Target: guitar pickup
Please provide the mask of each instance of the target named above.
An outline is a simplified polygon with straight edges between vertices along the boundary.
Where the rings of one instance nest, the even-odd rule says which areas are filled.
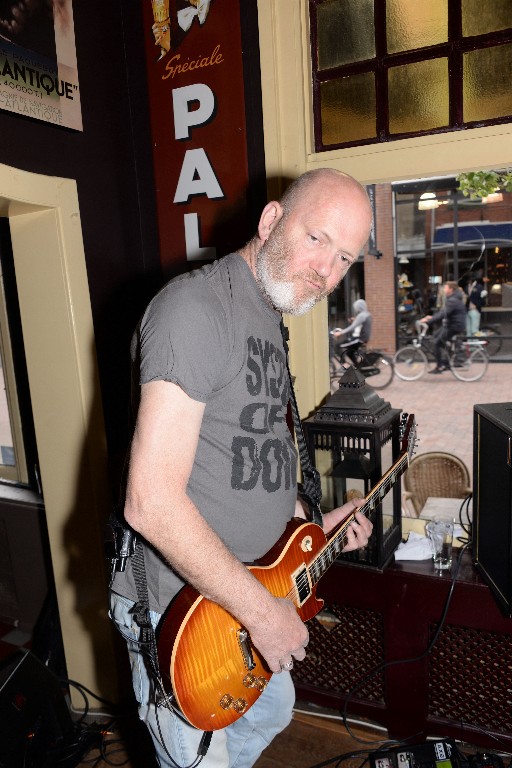
[[[291,576],[296,586],[299,607],[303,605],[310,596],[312,590],[307,566],[303,565]]]
[[[243,659],[245,665],[248,670],[252,670],[256,665],[250,648],[249,639],[249,635],[247,630],[241,628],[237,632],[237,637],[239,646]]]

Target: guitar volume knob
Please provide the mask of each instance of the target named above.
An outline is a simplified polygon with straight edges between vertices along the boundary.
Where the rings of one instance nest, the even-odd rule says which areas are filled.
[[[254,687],[260,692],[264,691],[268,684],[268,683],[267,679],[261,676],[257,678],[256,678],[254,683]]]
[[[243,685],[248,688],[254,688],[260,692],[262,692],[266,687],[268,683],[267,679],[262,676],[257,677],[251,674],[247,674],[243,679]]]
[[[221,707],[225,710],[232,709],[239,714],[243,714],[249,706],[247,700],[241,697],[235,700],[231,694],[224,694],[221,698],[219,703]]]
[[[248,706],[248,703],[244,698],[240,697],[233,702],[232,707],[238,714],[243,714],[246,710]]]
[[[222,708],[226,710],[230,709],[232,707],[235,700],[234,699],[230,694],[224,694],[221,698],[219,703]]]

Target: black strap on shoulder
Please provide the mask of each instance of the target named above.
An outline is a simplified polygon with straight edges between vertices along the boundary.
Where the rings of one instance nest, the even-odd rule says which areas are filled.
[[[297,441],[303,482],[298,489],[298,495],[309,506],[311,521],[322,526],[322,515],[320,507],[320,503],[322,496],[320,475],[317,469],[312,465],[307,446],[293,386],[293,382],[289,366],[289,349],[288,345],[289,333],[287,328],[281,319],[281,331],[285,353],[290,389],[290,402],[293,420]]]
[[[142,542],[138,538],[132,560],[132,570],[137,591],[138,601],[133,607],[132,611],[135,620],[141,630],[139,638],[139,642],[149,645],[152,651],[156,649],[156,642],[154,630],[150,619],[149,610],[150,612],[149,604],[144,557]]]

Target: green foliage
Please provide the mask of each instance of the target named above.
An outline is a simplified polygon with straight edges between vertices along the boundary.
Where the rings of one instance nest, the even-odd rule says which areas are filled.
[[[512,170],[508,169],[504,171],[480,171],[461,173],[456,177],[463,195],[472,199],[485,197],[490,194],[500,189],[510,192],[512,191]]]

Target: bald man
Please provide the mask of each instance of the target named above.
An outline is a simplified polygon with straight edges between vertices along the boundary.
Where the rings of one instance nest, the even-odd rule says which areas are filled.
[[[235,617],[249,633],[250,641],[273,674],[265,691],[245,714],[226,728],[215,730],[202,767],[251,767],[272,738],[290,723],[295,696],[289,670],[307,654],[308,632],[292,601],[272,595],[244,564],[260,559],[278,541],[291,518],[309,514],[297,495],[295,446],[285,420],[290,390],[281,330],[282,313],[301,315],[336,289],[368,239],[372,215],[366,191],[356,180],[334,169],[322,169],[306,173],[293,182],[280,200],[270,201],[263,209],[255,236],[237,252],[168,283],[150,303],[136,331],[131,350],[138,383],[133,404],[136,420],[131,448],[124,508],[125,520],[143,541],[151,617],[154,626],[185,583]],[[161,766],[191,766],[197,758],[202,736],[175,710],[155,705],[155,688],[136,642],[139,631],[132,613],[137,594],[131,560],[124,572],[116,574],[111,593],[113,617],[127,637],[139,714],[150,730]],[[357,511],[347,533],[346,551],[366,546],[372,527],[364,515]],[[362,500],[332,510],[322,517],[325,534],[362,504]]]

